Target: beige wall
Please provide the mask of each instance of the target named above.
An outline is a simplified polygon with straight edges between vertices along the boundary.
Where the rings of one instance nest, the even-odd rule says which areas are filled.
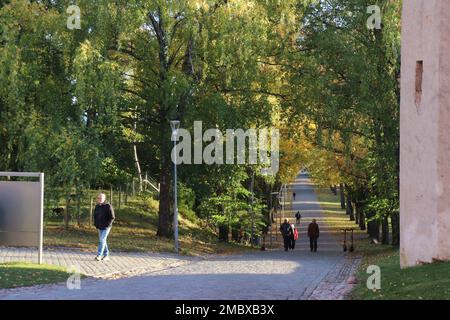
[[[404,0],[402,21],[402,68],[401,91],[400,152],[400,206],[401,242],[400,254],[402,267],[415,265],[424,262],[431,262],[435,259],[442,260],[450,259],[450,0]],[[416,105],[416,61],[423,61],[422,95],[420,104]]]

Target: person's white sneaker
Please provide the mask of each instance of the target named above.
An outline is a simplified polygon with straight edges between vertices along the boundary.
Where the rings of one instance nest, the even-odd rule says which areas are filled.
[[[109,256],[106,256],[101,259],[104,261],[109,261],[110,260]]]
[[[102,260],[100,256],[96,256],[95,259],[97,261],[101,261]]]

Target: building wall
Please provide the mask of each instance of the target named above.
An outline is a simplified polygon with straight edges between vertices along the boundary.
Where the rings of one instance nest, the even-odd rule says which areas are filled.
[[[447,131],[438,125],[442,122],[450,123],[441,117],[448,117],[450,112],[442,103],[440,91],[444,76],[441,72],[442,63],[441,54],[441,23],[443,3],[450,1],[442,0],[404,0],[403,4],[402,25],[402,63],[401,86],[400,139],[400,258],[402,267],[415,265],[424,262],[431,262],[434,258],[439,256],[438,244],[441,236],[442,227],[439,222],[439,213],[449,208],[443,200],[450,203],[450,171],[443,167],[440,157],[449,152],[442,143],[446,140],[450,141],[450,136],[443,138]],[[423,61],[422,93],[418,104],[416,89],[418,61]]]
[[[450,1],[446,0],[441,0],[439,14],[441,15],[440,22],[440,42],[439,61],[440,65],[439,74],[440,79],[439,94],[440,112],[438,128],[439,128],[438,167],[438,174],[441,180],[442,191],[439,195],[437,214],[438,231],[437,254],[436,259],[441,260],[450,260]]]

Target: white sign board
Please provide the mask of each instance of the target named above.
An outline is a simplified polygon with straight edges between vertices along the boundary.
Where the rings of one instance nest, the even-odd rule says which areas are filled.
[[[39,248],[39,263],[42,263],[42,247],[43,225],[43,174],[25,173],[12,173],[0,172],[0,176],[40,177],[39,182],[27,181],[0,181],[0,245],[5,246],[26,246]]]

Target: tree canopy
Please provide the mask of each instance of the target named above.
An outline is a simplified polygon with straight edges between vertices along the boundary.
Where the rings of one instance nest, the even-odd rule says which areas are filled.
[[[274,127],[280,130],[280,170],[275,177],[261,175],[256,165],[180,165],[180,183],[194,193],[194,210],[199,217],[213,217],[218,224],[237,223],[237,212],[258,212],[257,225],[269,208],[271,192],[292,180],[301,168],[308,168],[316,182],[327,185],[341,184],[360,212],[378,221],[398,216],[399,73],[400,19],[401,2],[389,0],[187,0],[75,1],[80,10],[80,29],[68,28],[67,21],[71,14],[66,11],[73,1],[9,0],[0,2],[0,161],[0,169],[6,171],[44,171],[48,177],[47,190],[62,192],[67,197],[91,186],[124,184],[134,177],[141,179],[145,172],[160,183],[158,235],[171,237],[172,173],[170,120],[179,119],[183,128],[193,130],[194,121],[202,121],[204,128],[216,128],[222,132],[229,128],[257,129]],[[369,29],[367,7],[374,4],[381,8],[382,24],[380,29]]]

